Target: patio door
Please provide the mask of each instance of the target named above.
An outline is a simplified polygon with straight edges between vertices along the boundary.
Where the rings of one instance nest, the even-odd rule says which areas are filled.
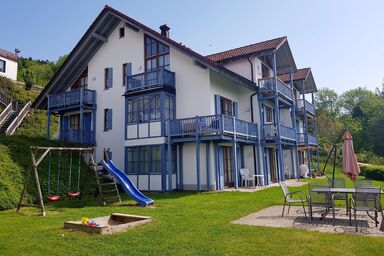
[[[222,147],[223,151],[223,157],[224,177],[224,186],[228,187],[232,187],[234,186],[233,177],[233,158],[232,147],[224,146]]]
[[[277,151],[273,148],[268,148],[269,165],[270,169],[271,182],[274,183],[278,182],[277,169],[276,152]]]

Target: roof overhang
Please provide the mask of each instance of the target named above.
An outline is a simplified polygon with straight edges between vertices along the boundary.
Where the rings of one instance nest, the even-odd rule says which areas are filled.
[[[238,74],[227,69],[220,64],[215,62],[172,40],[166,37],[120,12],[106,5],[105,7],[88,29],[69,55],[58,71],[37,98],[32,105],[33,108],[41,108],[45,109],[47,106],[47,95],[66,91],[76,80],[100,47],[104,44],[109,36],[121,21],[125,21],[128,26],[139,30],[140,29],[157,39],[171,46],[205,65],[209,68],[240,84],[252,89],[256,90],[257,87],[255,83]]]
[[[294,81],[294,86],[298,89],[301,94],[313,93],[317,92],[317,87],[313,76],[311,71],[310,69],[307,76],[305,79],[297,80]]]

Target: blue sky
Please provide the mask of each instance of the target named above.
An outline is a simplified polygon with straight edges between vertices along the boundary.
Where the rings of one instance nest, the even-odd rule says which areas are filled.
[[[384,57],[384,1],[328,0],[315,1],[303,0],[267,0],[263,1],[251,0],[195,0],[191,1],[173,0],[150,1],[146,0],[120,0],[110,1],[88,0],[67,0],[63,1],[43,0],[25,1],[17,0],[2,0],[0,20],[1,27],[0,48],[12,51],[16,48],[21,49],[21,56],[53,60],[69,52],[75,45],[94,19],[106,4],[155,29],[166,22],[171,28],[171,37],[178,42],[182,42],[194,50],[204,55],[286,35],[298,67],[311,67],[318,87],[329,87],[340,93],[349,89],[364,86],[372,90],[380,86],[384,75],[383,61]]]

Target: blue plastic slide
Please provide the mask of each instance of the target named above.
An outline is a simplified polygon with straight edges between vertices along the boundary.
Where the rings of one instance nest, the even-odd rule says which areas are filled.
[[[137,201],[140,206],[144,207],[150,205],[154,204],[154,200],[147,197],[140,192],[126,174],[120,170],[114,165],[112,161],[104,161],[103,159],[102,163],[106,170],[116,179],[123,189],[127,195],[133,199],[133,200]]]

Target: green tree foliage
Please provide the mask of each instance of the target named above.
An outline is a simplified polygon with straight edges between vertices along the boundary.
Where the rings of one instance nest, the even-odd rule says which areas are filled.
[[[37,60],[30,58],[32,57],[26,58],[20,57],[19,60],[18,72],[18,76],[17,80],[24,82],[32,81],[32,83],[41,86],[46,86],[53,76],[55,74],[66,59],[67,55],[59,57],[58,61],[41,60]]]
[[[335,141],[342,131],[346,129],[350,131],[354,139],[354,145],[356,153],[361,154],[362,161],[368,161],[381,162],[377,156],[384,156],[384,124],[384,100],[383,93],[377,88],[376,93],[364,88],[358,88],[349,90],[339,96],[334,90],[327,88],[320,89],[316,96],[316,100],[318,129],[320,140],[324,145],[319,145],[323,148],[327,148]]]

